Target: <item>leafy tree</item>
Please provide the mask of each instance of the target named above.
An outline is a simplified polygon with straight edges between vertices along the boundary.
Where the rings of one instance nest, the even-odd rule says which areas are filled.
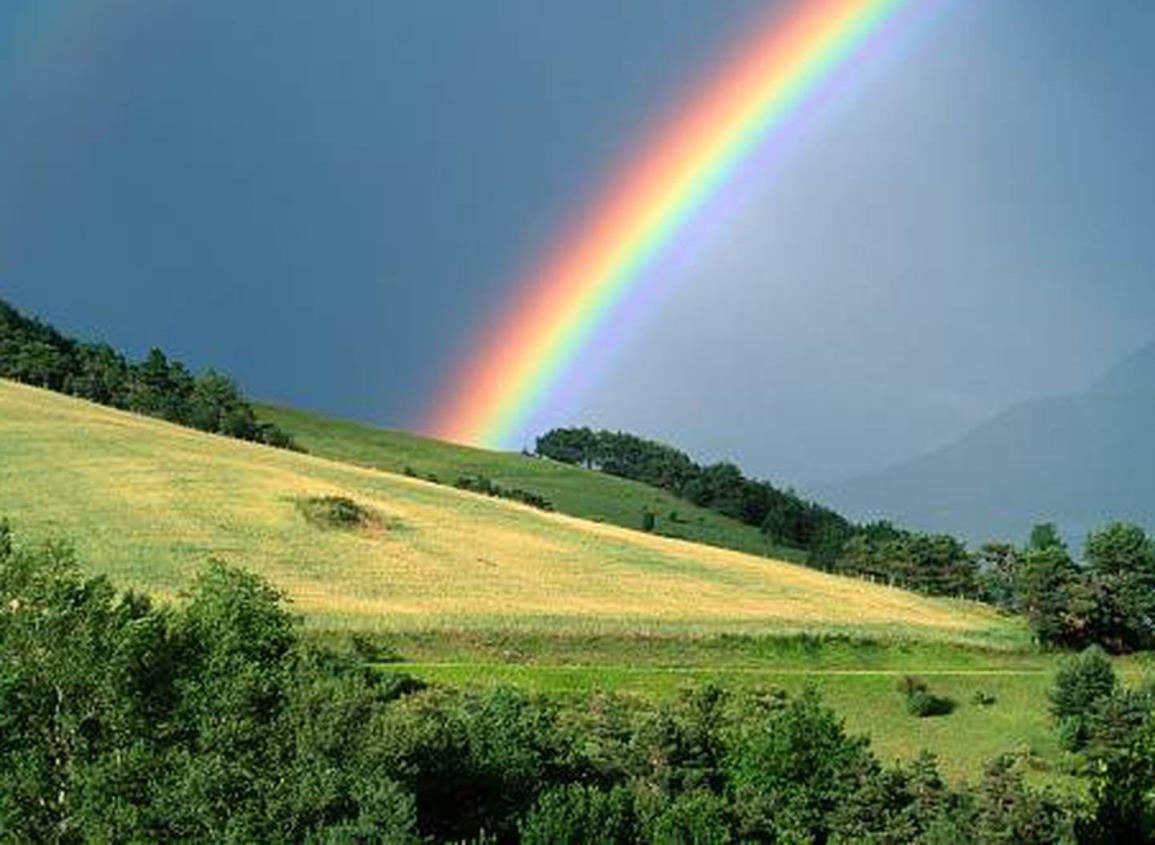
[[[605,790],[594,787],[572,784],[544,793],[519,827],[520,841],[525,845],[626,845],[638,841],[637,825],[631,792],[621,786]],[[677,840],[659,840],[670,842]]]
[[[1027,615],[1032,627],[1043,642],[1063,644],[1078,643],[1086,637],[1078,618],[1071,615],[1073,588],[1079,577],[1079,572],[1066,550],[1060,546],[1050,546],[1043,549],[1031,549],[1026,552],[1018,566],[1015,581],[1017,603]]]
[[[0,376],[208,431],[285,448],[295,448],[291,437],[273,424],[258,422],[253,410],[232,381],[210,370],[195,378],[181,362],[170,360],[161,349],[152,349],[144,361],[134,365],[106,344],[83,344],[62,335],[51,327],[26,317],[0,299]]]
[[[1094,636],[1115,651],[1124,651],[1147,647],[1155,642],[1155,545],[1142,528],[1131,524],[1115,523],[1091,534],[1087,539],[1086,554],[1089,565],[1088,590],[1093,599],[1093,622]]]
[[[816,693],[809,689],[779,712],[761,718],[747,717],[730,736],[726,769],[741,836],[758,840],[781,841],[822,841],[830,836],[836,809],[868,779],[877,776],[877,765],[868,753],[866,739],[848,737],[840,720],[822,705]]]
[[[1035,551],[1045,551],[1049,549],[1058,549],[1067,550],[1067,546],[1055,524],[1051,523],[1042,523],[1034,526],[1030,535],[1028,548]]]
[[[976,556],[976,577],[979,591],[983,600],[1007,610],[1014,611],[1020,610],[1017,586],[1018,571],[1021,564],[1022,555],[1014,545],[1006,543],[989,543],[982,546]]]
[[[1051,843],[1074,842],[1075,819],[1068,806],[1051,794],[1030,789],[1024,783],[1022,774],[1014,758],[1004,755],[993,761],[987,767],[975,801],[975,824],[973,831],[975,840],[982,843],[1013,845],[1047,845]]]
[[[1092,646],[1077,656],[1065,660],[1056,675],[1055,682],[1049,694],[1050,712],[1060,726],[1060,732],[1064,745],[1071,750],[1079,750],[1085,746],[1088,736],[1088,720],[1098,702],[1112,694],[1116,688],[1117,678],[1110,660],[1100,647]]]

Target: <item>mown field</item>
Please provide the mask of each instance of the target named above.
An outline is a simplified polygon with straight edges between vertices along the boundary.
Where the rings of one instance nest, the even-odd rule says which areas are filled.
[[[646,510],[656,515],[656,532],[663,535],[784,560],[804,560],[804,551],[772,545],[758,529],[686,502],[670,494],[636,482],[581,468],[513,453],[495,452],[440,442],[402,431],[382,429],[347,421],[334,420],[308,412],[258,404],[258,417],[292,432],[298,442],[311,454],[395,473],[414,472],[451,485],[461,476],[485,476],[506,487],[518,488],[545,497],[560,513],[633,529],[640,528]]]
[[[12,383],[0,382],[0,510],[31,535],[71,537],[86,564],[125,585],[168,596],[176,595],[208,557],[215,556],[265,575],[284,590],[312,627],[370,630],[484,630],[770,634],[808,631],[988,643],[1012,648],[1025,640],[1023,627],[976,604],[930,599],[781,562],[553,514],[411,478],[200,433]],[[316,528],[300,514],[299,499],[327,495],[349,496],[376,515],[374,530],[340,531]]]

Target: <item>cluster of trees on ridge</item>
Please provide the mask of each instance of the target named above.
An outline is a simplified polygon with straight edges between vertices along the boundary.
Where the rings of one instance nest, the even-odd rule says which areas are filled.
[[[728,692],[709,685],[685,690],[677,699],[658,703],[597,693],[555,699],[502,688],[486,691],[428,687],[397,673],[374,670],[365,644],[340,653],[304,640],[276,590],[251,574],[214,562],[197,578],[183,601],[167,608],[81,573],[66,546],[18,543],[0,527],[0,838],[16,841],[106,841],[571,843],[887,842],[956,843],[1144,842],[1155,836],[1155,692],[1121,686],[1101,653],[1081,656],[1060,671],[1050,701],[1057,728],[1087,789],[1060,794],[1027,785],[1021,756],[999,756],[975,786],[947,784],[930,754],[907,764],[885,765],[811,691],[792,698],[773,688]]]
[[[296,448],[290,435],[277,426],[258,420],[250,404],[245,400],[235,382],[212,369],[194,376],[182,363],[169,359],[160,349],[153,349],[144,361],[134,364],[109,345],[85,343],[67,337],[49,325],[25,316],[0,299],[0,377],[5,378],[206,431],[284,448]]]
[[[723,462],[702,467],[678,449],[624,432],[596,431],[584,427],[554,429],[537,438],[534,451],[539,456],[600,471],[646,484],[669,492],[694,504],[762,529],[772,542],[801,549],[817,550],[832,537],[850,533],[851,525],[845,518],[830,509],[804,499],[789,490],[779,490],[769,483],[748,478],[733,463]]]
[[[952,535],[912,532],[883,521],[858,526],[835,511],[764,482],[748,478],[731,462],[702,466],[677,449],[630,434],[579,428],[560,428],[537,438],[536,455],[656,486],[700,506],[761,528],[772,542],[809,550],[808,563],[828,571],[866,578],[931,595],[965,597],[990,603],[1012,612],[1025,614],[1042,642],[1067,647],[1099,644],[1115,653],[1155,647],[1155,543],[1140,526],[1123,523],[1110,524],[1088,535],[1083,562],[1076,562],[1054,525],[1038,525],[1024,549],[1003,543],[987,544],[975,553]],[[653,515],[647,514],[646,528],[654,529]]]

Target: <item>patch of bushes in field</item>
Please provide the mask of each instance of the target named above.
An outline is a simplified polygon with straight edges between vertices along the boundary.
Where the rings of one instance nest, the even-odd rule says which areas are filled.
[[[313,526],[324,529],[351,530],[364,529],[380,524],[380,519],[374,512],[348,497],[333,495],[298,498],[295,504],[306,520]]]
[[[948,697],[936,695],[930,692],[927,682],[918,676],[905,675],[899,679],[897,686],[898,690],[905,698],[905,704],[908,714],[921,718],[950,715],[956,706],[954,701]]]
[[[456,488],[495,497],[516,501],[546,512],[554,510],[552,503],[546,498],[536,493],[517,488],[506,487],[483,475],[463,475],[458,477],[454,485]]]

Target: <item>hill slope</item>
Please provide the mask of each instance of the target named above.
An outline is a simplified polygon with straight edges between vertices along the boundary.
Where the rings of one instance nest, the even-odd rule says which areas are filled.
[[[396,473],[412,470],[424,477],[433,476],[450,485],[463,475],[483,475],[506,487],[525,490],[545,497],[561,513],[633,529],[640,528],[646,510],[656,515],[657,534],[787,560],[803,560],[806,552],[770,544],[764,534],[752,526],[696,506],[665,491],[641,483],[571,465],[510,453],[481,450],[428,439],[407,432],[377,428],[352,422],[335,420],[304,411],[259,405],[255,407],[260,420],[290,430],[298,443],[313,455]]]
[[[1155,346],[1121,364],[1089,391],[1077,395],[1024,402],[981,424],[956,441],[936,451],[893,468],[823,492],[827,498],[859,517],[881,516],[927,530],[942,530],[962,535],[975,542],[991,539],[1024,540],[1033,523],[1055,521],[1070,538],[1081,540],[1088,530],[1109,520],[1125,519],[1155,528],[1155,409]]]
[[[980,607],[924,598],[783,563],[550,514],[413,479],[204,434],[0,380],[0,508],[35,537],[59,532],[74,538],[84,561],[124,583],[170,596],[177,593],[207,556],[217,555],[262,573],[287,592],[313,626],[385,630],[501,628],[525,630],[763,632],[839,630],[959,640],[1018,640],[1020,629]],[[381,515],[379,530],[351,533],[314,528],[299,512],[295,498],[329,494],[348,495]]]

